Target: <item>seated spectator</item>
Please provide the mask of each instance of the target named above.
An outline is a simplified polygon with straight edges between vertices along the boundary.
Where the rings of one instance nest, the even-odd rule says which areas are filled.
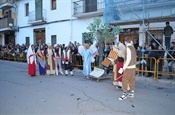
[[[152,38],[151,40],[151,44],[150,45],[154,45],[154,48],[156,50],[158,49],[159,44],[161,44],[161,43],[159,39],[155,38],[155,36],[152,34],[153,37],[155,38],[155,39]],[[160,43],[158,44],[158,43]],[[156,39],[156,40],[155,40]]]
[[[154,68],[154,63],[155,63],[153,59],[151,59],[155,57],[155,51],[151,51],[154,50],[154,46],[152,45],[150,45],[148,49],[149,51],[149,53],[147,55],[148,59],[147,60],[147,70],[150,71],[155,71]],[[148,72],[148,76],[146,77],[151,77],[152,76],[152,72]]]
[[[171,45],[170,45],[170,50],[172,50],[172,51],[169,51],[170,55],[167,55],[167,58],[170,58],[171,60],[168,60],[168,68],[169,68],[169,72],[171,72],[171,74],[172,74],[173,71],[172,69],[173,69],[173,64],[174,64],[175,60],[172,59],[171,56],[175,59],[175,42],[171,42]],[[173,79],[173,75],[170,75],[167,79]],[[170,55],[172,55],[170,56]]]
[[[164,64],[164,60],[163,60],[159,58],[164,58],[164,51],[160,45],[158,48],[159,51],[156,51],[156,59],[158,62],[158,72],[162,72],[162,69]],[[162,75],[163,74],[158,74],[158,78],[161,79]],[[159,59],[160,59],[160,60],[159,61]]]
[[[143,75],[145,75],[145,72],[143,72],[145,70],[146,64],[145,58],[140,58],[139,62],[140,60],[139,69],[140,70],[142,70]],[[139,58],[140,57],[144,57],[145,53],[146,55],[146,50],[147,50],[144,43],[143,45],[142,43],[142,47],[139,47],[138,51],[139,49],[139,54],[137,54]],[[138,73],[141,74],[141,72]]]

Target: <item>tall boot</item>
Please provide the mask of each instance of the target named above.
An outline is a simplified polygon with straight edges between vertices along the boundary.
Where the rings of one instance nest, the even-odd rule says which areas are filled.
[[[73,76],[73,71],[70,71],[71,76]]]
[[[67,77],[68,73],[68,70],[65,70],[65,74]]]
[[[64,75],[62,74],[64,74],[61,68],[59,70],[60,74]]]
[[[118,81],[118,87],[117,85],[116,89],[121,89],[122,87],[122,82],[120,81]]]

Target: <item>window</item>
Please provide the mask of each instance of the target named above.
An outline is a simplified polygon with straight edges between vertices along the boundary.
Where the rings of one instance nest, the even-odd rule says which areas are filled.
[[[85,11],[86,13],[89,12],[97,11],[97,0],[85,0]]]
[[[56,9],[56,0],[51,0],[51,9],[54,10]]]
[[[29,14],[29,3],[26,3],[25,6],[25,16],[28,16]]]
[[[56,35],[51,35],[51,44],[52,46],[57,43]]]
[[[28,37],[26,37],[26,45],[29,46],[30,44],[30,38]]]
[[[43,5],[43,0],[35,0],[35,21],[42,20],[43,18],[43,6],[42,3]]]

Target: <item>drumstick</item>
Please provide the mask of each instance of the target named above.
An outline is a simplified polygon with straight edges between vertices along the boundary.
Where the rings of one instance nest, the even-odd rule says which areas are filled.
[[[116,81],[122,77],[124,75],[122,75],[118,77],[115,81]]]

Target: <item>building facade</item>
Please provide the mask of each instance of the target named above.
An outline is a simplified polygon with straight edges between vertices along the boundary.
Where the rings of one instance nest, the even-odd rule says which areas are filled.
[[[102,9],[103,8],[103,4],[102,0],[88,0],[76,2],[72,0],[11,0],[12,5],[13,8],[15,3],[16,4],[15,8],[17,9],[16,14],[17,12],[17,16],[16,25],[19,29],[19,31],[15,31],[11,30],[8,24],[6,25],[8,29],[5,31],[12,31],[14,34],[13,39],[14,37],[14,43],[17,44],[45,44],[49,43],[54,44],[56,43],[61,44],[68,44],[70,40],[72,42],[76,41],[80,43],[82,43],[82,33],[87,32],[87,27],[93,20],[96,17],[102,16],[102,11],[100,12],[99,13],[98,8]],[[2,27],[0,26],[1,40],[0,44],[4,45],[10,42],[3,42],[8,38],[4,35],[7,33],[1,29]],[[1,4],[3,5],[10,2],[9,0],[2,0],[5,1]],[[76,5],[79,4],[78,6]],[[96,13],[91,13],[94,12]]]
[[[126,37],[132,37],[133,41],[139,43],[140,46],[143,43],[149,43],[150,36],[143,30],[147,29],[157,38],[163,41],[163,29],[165,26],[165,22],[168,20],[175,31],[175,7],[172,5],[175,4],[174,0],[160,0],[134,0],[130,1],[126,0],[1,0],[0,3],[0,44],[2,45],[10,43],[17,44],[44,44],[51,43],[52,45],[56,43],[61,44],[68,44],[70,40],[72,42],[76,41],[82,44],[83,40],[82,32],[88,32],[87,27],[92,22],[94,18],[99,17],[103,17],[104,21],[122,27],[123,31],[116,39],[122,41]],[[172,39],[175,39],[175,32],[172,36]]]

